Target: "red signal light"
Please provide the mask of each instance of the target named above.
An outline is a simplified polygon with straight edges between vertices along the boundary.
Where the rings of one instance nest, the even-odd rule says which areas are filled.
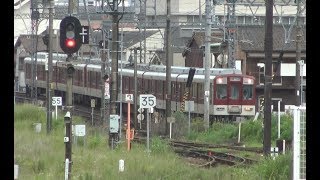
[[[66,39],[66,42],[65,43],[68,48],[74,48],[76,44],[74,39]]]

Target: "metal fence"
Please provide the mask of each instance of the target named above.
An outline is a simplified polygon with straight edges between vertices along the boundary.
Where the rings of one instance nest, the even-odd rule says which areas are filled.
[[[293,180],[305,180],[306,178],[306,107],[301,106],[299,107],[295,107],[293,113],[294,117],[294,121],[293,152]]]

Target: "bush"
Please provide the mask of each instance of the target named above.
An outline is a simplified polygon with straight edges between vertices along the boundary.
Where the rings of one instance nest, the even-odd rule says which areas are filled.
[[[159,154],[167,152],[169,148],[169,146],[166,141],[161,139],[162,138],[157,137],[153,137],[155,138],[152,138],[151,142],[151,146],[152,152],[157,153],[161,153]]]
[[[172,115],[175,119],[175,123],[173,123],[172,137],[173,136],[175,138],[180,138],[188,134],[188,117],[182,112],[178,111],[172,114],[174,115]]]
[[[44,109],[42,108],[40,108],[30,104],[24,104],[20,105],[16,105],[14,109],[14,120],[15,122],[22,121],[28,121],[32,123],[42,123],[42,124],[46,122],[46,114]]]
[[[293,159],[291,158],[293,157],[291,152],[289,152],[284,155],[280,155],[273,160],[271,157],[269,157],[262,161],[256,166],[254,167],[254,171],[265,179],[270,179],[285,180],[290,179],[290,163],[291,165]]]
[[[241,125],[241,138],[244,140],[249,141],[253,142],[251,141],[259,142],[259,143],[263,141],[263,127],[262,125],[263,123],[261,119],[259,119],[255,121],[247,121]]]
[[[97,148],[103,141],[103,137],[101,135],[97,134],[96,135],[88,137],[88,147],[91,149]]]

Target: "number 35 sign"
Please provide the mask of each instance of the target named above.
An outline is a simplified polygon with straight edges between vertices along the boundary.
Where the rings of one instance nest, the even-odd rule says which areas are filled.
[[[140,101],[140,108],[150,108],[155,106],[156,104],[156,97],[154,95],[150,94],[141,94],[139,99]]]
[[[52,97],[52,106],[62,106],[62,97]]]

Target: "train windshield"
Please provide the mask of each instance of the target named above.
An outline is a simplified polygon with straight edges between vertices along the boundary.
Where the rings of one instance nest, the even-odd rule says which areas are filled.
[[[243,94],[242,92],[243,96],[243,99],[246,100],[251,100],[253,97],[253,85],[243,85]]]
[[[230,89],[231,90],[230,95],[230,99],[235,100],[239,99],[239,84],[231,84]]]
[[[225,84],[219,84],[217,85],[217,89],[216,98],[219,99],[226,99],[227,97],[227,85]]]

